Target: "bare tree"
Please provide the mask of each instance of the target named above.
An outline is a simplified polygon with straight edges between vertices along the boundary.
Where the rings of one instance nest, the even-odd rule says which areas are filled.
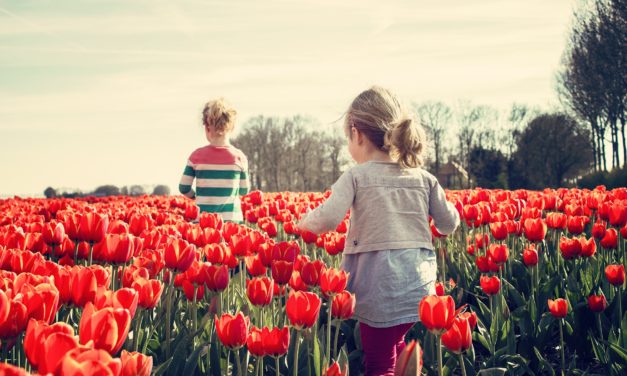
[[[443,145],[446,128],[452,117],[452,113],[451,108],[442,102],[436,102],[428,101],[417,104],[413,106],[420,122],[423,126],[428,134],[433,148],[434,156],[434,171],[437,175],[439,171],[440,165],[442,161]]]

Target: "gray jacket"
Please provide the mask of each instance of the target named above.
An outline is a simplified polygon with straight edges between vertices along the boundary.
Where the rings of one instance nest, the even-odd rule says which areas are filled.
[[[403,169],[396,163],[369,161],[353,167],[346,171],[331,188],[332,194],[325,202],[302,218],[299,227],[317,233],[334,230],[350,209],[350,226],[346,241],[344,253],[349,254],[373,251],[412,248],[422,248],[433,249],[431,233],[428,216],[431,215],[439,232],[446,235],[452,233],[459,224],[459,215],[454,206],[446,201],[445,192],[434,176],[421,168]]]

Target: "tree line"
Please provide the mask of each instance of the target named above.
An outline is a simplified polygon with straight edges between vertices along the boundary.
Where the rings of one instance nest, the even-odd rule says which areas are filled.
[[[153,186],[134,185],[118,187],[115,185],[108,184],[99,186],[92,191],[84,192],[78,189],[57,188],[49,187],[46,188],[43,193],[46,198],[53,198],[57,197],[68,198],[72,198],[90,196],[95,196],[99,197],[106,196],[116,196],[120,195],[127,196],[140,196],[148,194],[150,191],[152,195],[170,195],[170,187],[162,184]]]

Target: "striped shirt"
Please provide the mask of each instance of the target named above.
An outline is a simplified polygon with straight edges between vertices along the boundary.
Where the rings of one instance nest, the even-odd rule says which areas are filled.
[[[249,189],[248,176],[248,161],[244,153],[231,145],[225,146],[218,146],[208,145],[197,149],[190,155],[179,185],[179,191],[187,197],[196,197],[196,202],[201,212],[219,213],[224,220],[242,222],[243,218],[239,196],[247,194]],[[196,192],[191,188],[195,178],[196,180]]]

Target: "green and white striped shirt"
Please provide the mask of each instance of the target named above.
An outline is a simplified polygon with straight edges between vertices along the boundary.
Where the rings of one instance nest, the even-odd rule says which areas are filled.
[[[219,146],[207,145],[194,151],[189,158],[179,185],[179,191],[188,197],[196,197],[196,202],[201,212],[221,213],[223,220],[241,222],[243,218],[239,196],[248,193],[249,186],[248,177],[248,159],[242,151],[232,146]],[[195,178],[196,182],[196,192],[191,188]]]

